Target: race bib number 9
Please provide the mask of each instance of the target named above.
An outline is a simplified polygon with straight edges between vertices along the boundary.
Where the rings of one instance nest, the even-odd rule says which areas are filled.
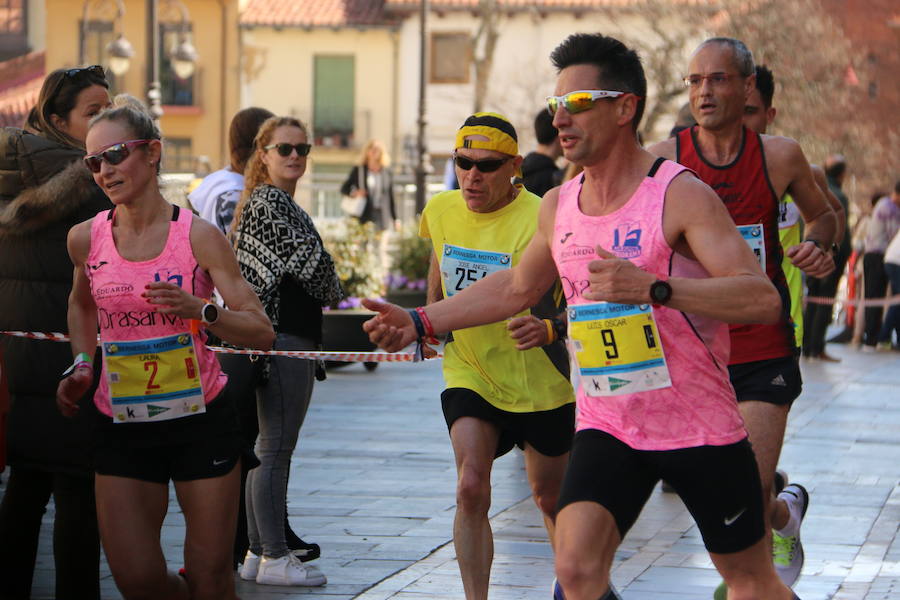
[[[451,296],[492,273],[511,268],[512,257],[511,253],[494,252],[469,249],[448,244],[444,244],[441,265],[441,273],[447,298]]]
[[[670,387],[671,381],[651,305],[627,305],[611,303],[596,303],[568,307],[568,330],[579,372],[582,390],[589,396],[601,397],[628,394]]]
[[[104,363],[109,385],[113,416],[115,423],[158,421],[180,418],[206,412],[198,363],[192,336],[188,332],[165,337],[133,341],[104,342],[102,346]]]
[[[766,254],[764,236],[764,224],[756,224],[750,225],[737,226],[738,230],[747,244],[754,253],[764,273],[766,269]]]

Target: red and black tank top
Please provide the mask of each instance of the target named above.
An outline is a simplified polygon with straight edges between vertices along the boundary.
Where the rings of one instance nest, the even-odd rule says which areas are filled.
[[[735,160],[726,165],[713,165],[702,155],[696,140],[696,125],[679,133],[676,138],[677,162],[691,169],[718,194],[732,218],[753,248],[755,235],[762,237],[763,243],[757,245],[756,251],[762,262],[764,251],[764,270],[782,297],[782,318],[774,325],[730,325],[731,346],[730,365],[789,356],[795,352],[793,329],[788,310],[790,305],[786,281],[781,265],[783,253],[778,234],[778,200],[768,175],[764,151],[760,135],[744,127],[741,147]]]

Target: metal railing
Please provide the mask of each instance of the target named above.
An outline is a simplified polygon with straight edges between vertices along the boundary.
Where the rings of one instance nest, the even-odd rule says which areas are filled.
[[[341,199],[340,187],[345,179],[344,176],[323,174],[307,179],[301,179],[295,198],[304,206],[309,207],[309,214],[315,219],[336,219],[344,216],[340,207]],[[414,220],[416,215],[415,204],[415,186],[412,175],[397,175],[394,180],[394,193],[397,215],[400,220],[405,223]],[[435,177],[427,180],[426,198],[444,190],[444,185],[440,178]]]

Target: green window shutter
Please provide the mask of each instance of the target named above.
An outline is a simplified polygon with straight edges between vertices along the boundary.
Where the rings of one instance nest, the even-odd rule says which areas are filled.
[[[316,137],[337,135],[352,136],[354,128],[355,88],[354,81],[354,58],[350,56],[315,56],[314,61],[314,74],[315,80],[313,129]]]

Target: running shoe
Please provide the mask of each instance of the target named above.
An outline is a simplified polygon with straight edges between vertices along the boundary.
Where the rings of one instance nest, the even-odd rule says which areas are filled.
[[[804,553],[800,537],[800,527],[807,511],[809,502],[809,495],[805,488],[798,484],[789,484],[777,497],[785,501],[791,514],[791,520],[797,522],[796,532],[790,535],[781,535],[788,532],[773,531],[773,561],[780,578],[787,586],[792,587],[799,577],[804,563]]]
[[[552,600],[565,600],[565,596],[561,587],[557,579],[558,578],[554,578],[552,586]]]
[[[728,589],[724,580],[719,585],[715,590],[713,596],[714,600],[727,600],[727,593]]]
[[[556,578],[554,578],[552,586],[552,600],[565,600],[565,596],[561,587]],[[622,600],[622,598],[610,581],[609,590],[600,600]]]
[[[285,586],[305,586],[312,587],[324,585],[327,581],[325,576],[314,566],[304,565],[293,553],[289,553],[284,556],[277,558],[270,558],[263,556],[260,562],[256,580],[258,584]]]

